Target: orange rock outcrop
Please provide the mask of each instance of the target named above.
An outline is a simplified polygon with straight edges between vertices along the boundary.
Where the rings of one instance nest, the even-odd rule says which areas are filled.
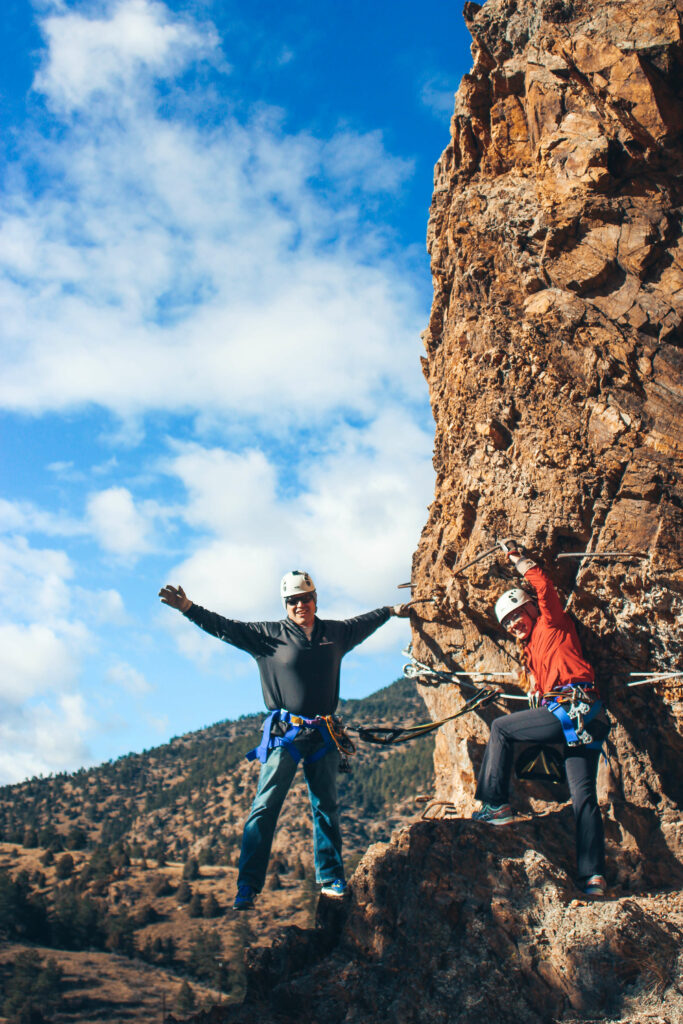
[[[428,236],[435,292],[423,361],[436,423],[436,497],[414,561],[414,595],[438,597],[434,612],[414,624],[415,654],[423,661],[453,668],[514,670],[519,653],[500,631],[491,612],[496,596],[510,584],[503,558],[484,561],[458,576],[457,567],[506,535],[515,535],[552,572],[580,626],[582,639],[607,693],[616,724],[609,745],[611,772],[602,767],[601,794],[621,880],[640,877],[644,859],[668,872],[683,850],[680,822],[683,706],[679,689],[627,688],[631,672],[683,666],[683,483],[683,45],[681,0],[623,0],[598,4],[575,0],[490,0],[484,5],[464,4],[474,63],[456,95],[450,142],[437,164]],[[441,730],[437,746],[438,792],[468,814],[473,805],[474,776],[489,729],[471,716]],[[421,688],[434,718],[450,713],[461,699],[452,685]],[[614,561],[557,559],[563,552],[630,551],[644,557]]]

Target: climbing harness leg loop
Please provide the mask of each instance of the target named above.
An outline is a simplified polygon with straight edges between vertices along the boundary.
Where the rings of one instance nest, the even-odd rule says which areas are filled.
[[[591,694],[592,684],[576,683],[547,694],[543,702],[544,706],[555,715],[562,727],[566,743],[570,747],[582,746],[588,749],[601,749],[603,742],[611,728],[602,701]]]

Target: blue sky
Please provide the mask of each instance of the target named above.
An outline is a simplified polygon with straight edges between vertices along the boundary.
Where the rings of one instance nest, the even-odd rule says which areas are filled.
[[[468,35],[457,9],[438,3],[272,3],[26,2],[5,3],[0,79],[3,150],[0,202],[0,413],[3,483],[0,505],[0,781],[73,768],[148,747],[216,720],[259,710],[263,705],[252,660],[202,633],[156,599],[160,584],[179,581],[197,603],[238,619],[280,618],[279,578],[292,567],[309,569],[317,583],[322,617],[345,616],[398,600],[433,490],[431,417],[418,357],[432,292],[424,240],[434,163],[447,142],[454,90],[470,63]],[[395,619],[346,660],[342,694],[359,697],[399,676],[408,627]]]

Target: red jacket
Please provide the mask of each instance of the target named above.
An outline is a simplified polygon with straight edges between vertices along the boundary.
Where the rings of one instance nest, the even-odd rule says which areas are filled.
[[[594,672],[583,655],[574,623],[569,615],[564,611],[554,586],[543,570],[535,565],[525,573],[524,578],[535,588],[540,614],[525,645],[525,654],[528,666],[536,681],[536,688],[543,694],[554,688],[576,682],[594,682]]]

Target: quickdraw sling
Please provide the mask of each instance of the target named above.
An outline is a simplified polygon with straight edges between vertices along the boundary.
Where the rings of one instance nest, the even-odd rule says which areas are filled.
[[[403,743],[430,733],[442,725],[478,708],[486,705],[497,699],[500,695],[497,690],[485,689],[474,695],[459,711],[443,719],[409,727],[390,726],[386,727],[358,727],[354,730],[360,739],[368,743],[387,746]]]

